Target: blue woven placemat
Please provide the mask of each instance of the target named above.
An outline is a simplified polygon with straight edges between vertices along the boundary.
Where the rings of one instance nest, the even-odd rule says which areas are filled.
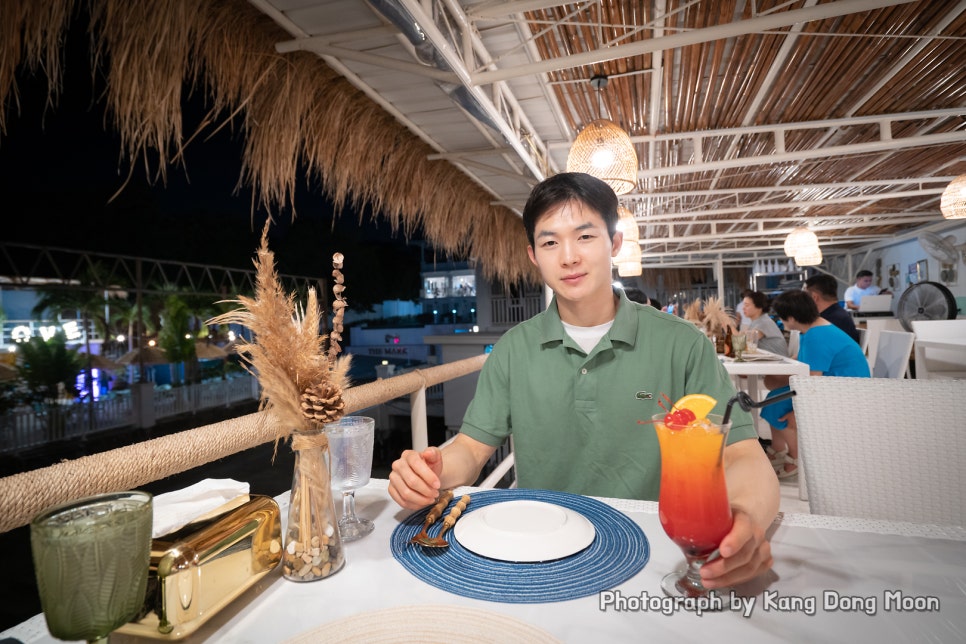
[[[517,489],[480,491],[473,493],[468,513],[498,502],[521,500],[532,500],[555,504],[579,512],[594,524],[596,535],[591,545],[572,556],[550,562],[530,563],[505,562],[482,557],[466,549],[448,533],[449,548],[438,550],[425,549],[408,543],[420,530],[428,509],[413,514],[393,530],[390,546],[394,558],[416,577],[437,588],[465,597],[508,603],[538,603],[570,600],[613,588],[638,573],[649,560],[649,544],[641,528],[624,514],[595,499],[561,492]],[[436,534],[438,526],[429,534]]]

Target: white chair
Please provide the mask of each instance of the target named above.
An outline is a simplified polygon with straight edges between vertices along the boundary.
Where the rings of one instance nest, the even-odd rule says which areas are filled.
[[[868,330],[864,328],[858,327],[856,329],[859,335],[859,343],[863,354],[867,354],[869,343],[869,337]]]
[[[788,347],[788,356],[797,360],[800,343],[800,331],[796,330],[792,330],[789,332]]]
[[[915,339],[915,334],[911,332],[891,331],[885,330],[880,332],[875,362],[872,369],[872,376],[876,378],[908,378],[910,370],[909,365],[909,360]]]
[[[934,348],[921,348],[917,347],[916,352],[916,379],[943,378],[966,379],[966,352],[961,350]],[[955,319],[953,320],[912,320],[911,324],[917,340],[963,340],[966,336],[966,319]]]
[[[966,526],[966,432],[962,431],[966,410],[966,381],[792,376],[791,380],[801,452],[807,462],[805,471],[811,513],[817,514],[943,525]]]
[[[508,488],[514,489],[517,487],[515,463],[515,456],[513,452],[513,443],[512,437],[495,452],[491,460],[495,465],[494,468],[483,480],[478,483],[478,487],[485,489],[494,489],[512,468],[514,472],[511,478]]]

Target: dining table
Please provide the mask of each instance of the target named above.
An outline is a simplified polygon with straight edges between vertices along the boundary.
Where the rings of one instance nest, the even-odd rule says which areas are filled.
[[[946,338],[940,339],[936,339],[916,339],[914,343],[914,349],[917,379],[927,379],[930,377],[927,369],[926,352],[928,348],[963,352],[964,365],[966,362],[966,338]]]
[[[745,353],[740,361],[730,356],[719,355],[719,359],[734,382],[736,389],[746,391],[753,400],[758,401],[762,400],[767,392],[763,385],[763,378],[768,375],[789,376],[795,375],[806,376],[810,374],[809,365],[789,357],[766,351],[759,347],[756,351]],[[758,409],[752,409],[752,415],[759,438],[771,439],[771,430],[767,422],[762,419]],[[798,479],[800,500],[807,500],[807,488],[804,475],[800,473]]]
[[[768,532],[775,562],[768,572],[721,595],[721,605],[701,605],[665,597],[660,585],[663,576],[683,564],[683,553],[662,531],[657,502],[583,497],[553,493],[572,502],[598,528],[592,546],[559,561],[519,564],[448,550],[428,552],[404,539],[417,527],[419,515],[401,508],[389,497],[387,480],[375,479],[356,492],[357,513],[376,522],[372,534],[344,546],[346,562],[341,571],[320,580],[301,584],[283,578],[280,569],[273,570],[183,640],[188,643],[259,642],[394,641],[594,642],[665,641],[738,642],[813,641],[832,642],[881,641],[963,642],[966,631],[966,528],[780,512]],[[470,494],[471,500],[460,521],[466,521],[490,501],[532,497],[537,491],[458,489],[455,495]],[[26,644],[53,642],[41,613],[0,634]],[[154,639],[114,633],[111,642],[149,642]],[[506,590],[481,600],[490,584]],[[513,566],[528,566],[532,573],[518,577]],[[285,517],[288,493],[276,497]],[[420,565],[435,571],[435,576],[418,575]],[[458,541],[456,528],[446,538]],[[569,558],[583,563],[570,567]]]

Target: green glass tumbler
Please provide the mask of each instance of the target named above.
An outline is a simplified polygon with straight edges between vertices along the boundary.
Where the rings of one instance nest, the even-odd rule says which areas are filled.
[[[139,613],[145,597],[151,548],[153,511],[151,494],[140,491],[127,491],[91,496],[55,506],[44,511],[34,518],[30,525],[31,546],[38,589],[48,629],[57,639],[105,642],[112,631],[131,620]]]

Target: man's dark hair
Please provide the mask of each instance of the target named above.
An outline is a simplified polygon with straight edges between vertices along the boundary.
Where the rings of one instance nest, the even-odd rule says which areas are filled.
[[[617,230],[618,212],[618,199],[613,190],[603,181],[585,173],[560,173],[542,181],[533,188],[524,208],[522,216],[529,244],[534,247],[536,222],[546,212],[567,202],[581,203],[599,213],[604,221],[612,240]]]
[[[820,317],[816,304],[809,294],[801,290],[792,290],[783,292],[772,301],[772,308],[779,317],[784,320],[791,318],[802,324],[810,324]]]
[[[873,275],[872,271],[866,270],[859,270],[856,275],[856,279],[858,279],[864,277],[872,277]]]
[[[624,292],[628,299],[631,301],[646,305],[649,303],[647,295],[640,289],[635,287],[624,288]]]
[[[743,291],[744,297],[750,299],[756,308],[760,309],[764,312],[768,312],[768,298],[764,293],[757,291],[749,290]]]
[[[838,300],[838,285],[836,279],[830,275],[824,274],[818,274],[807,278],[805,282],[806,289],[821,294],[825,300]]]

